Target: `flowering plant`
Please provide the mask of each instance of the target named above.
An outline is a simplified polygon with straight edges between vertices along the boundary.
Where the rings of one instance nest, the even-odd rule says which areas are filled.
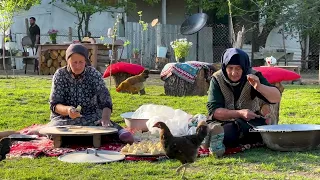
[[[173,40],[170,44],[174,51],[176,57],[179,58],[183,58],[187,56],[191,47],[192,47],[192,42],[188,42],[186,38],[182,38],[184,39],[178,39],[174,41]]]
[[[57,35],[58,31],[59,30],[52,29],[51,28],[48,32],[51,42],[52,41],[56,40]]]

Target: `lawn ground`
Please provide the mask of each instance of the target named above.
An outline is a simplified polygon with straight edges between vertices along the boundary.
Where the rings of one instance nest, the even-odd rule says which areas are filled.
[[[186,175],[189,179],[318,179],[320,176],[320,150],[298,153],[287,153],[275,152],[265,148],[259,148],[218,159],[213,157],[199,158],[192,168],[187,170]],[[153,163],[145,162],[122,162],[103,165],[81,164],[68,164],[58,161],[57,158],[49,158],[46,157],[37,159],[19,159],[7,160],[0,162],[0,179],[95,179],[179,179],[180,177],[175,174],[175,168],[181,164],[179,162],[170,160]],[[28,77],[18,77],[14,79],[0,79],[0,130],[7,130],[9,129],[18,130],[33,124],[43,124],[48,122],[49,116],[49,107],[48,100],[50,92],[51,82],[50,78]],[[114,104],[114,112],[111,119],[123,125],[124,123],[119,115],[124,112],[133,111],[143,104],[148,103],[167,105],[175,108],[179,108],[191,114],[206,114],[206,103],[207,97],[173,97],[165,96],[161,80],[157,79],[148,80],[146,91],[148,95],[142,96],[116,93],[113,85],[111,93]],[[306,86],[292,85],[286,85],[281,104],[280,117],[280,123],[284,124],[291,123],[301,123],[320,124],[320,91],[319,86],[313,85]]]

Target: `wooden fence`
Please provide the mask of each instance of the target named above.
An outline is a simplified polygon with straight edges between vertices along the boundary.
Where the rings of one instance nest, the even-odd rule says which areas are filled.
[[[189,55],[186,59],[187,61],[196,60],[196,56],[197,38],[196,34],[185,36],[180,33],[180,25],[159,25],[161,29],[160,31],[157,30],[158,27],[153,27],[149,26],[147,31],[143,31],[140,23],[131,22],[127,22],[125,26],[125,38],[131,42],[131,44],[127,46],[127,57],[131,57],[132,52],[135,47],[142,51],[143,57],[142,61],[144,66],[149,67],[154,67],[155,60],[157,55],[157,31],[160,32],[161,40],[162,45],[167,47],[171,55],[172,55],[170,61],[173,62],[174,60],[174,55],[173,50],[170,45],[170,42],[180,38],[186,38],[194,44],[190,50]],[[199,49],[198,53],[199,61],[208,62],[213,62],[213,58],[212,27],[204,27],[199,33]]]

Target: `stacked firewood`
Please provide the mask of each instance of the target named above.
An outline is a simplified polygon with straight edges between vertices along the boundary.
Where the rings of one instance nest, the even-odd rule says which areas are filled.
[[[40,75],[53,75],[57,69],[58,69],[67,65],[65,57],[66,53],[66,50],[62,50],[49,50],[42,52],[41,51],[40,64]],[[89,50],[89,59],[91,59],[92,50]]]

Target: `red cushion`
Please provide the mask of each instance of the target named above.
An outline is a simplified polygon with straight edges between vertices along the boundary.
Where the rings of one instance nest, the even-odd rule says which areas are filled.
[[[117,62],[119,63],[111,64],[111,71],[112,75],[116,74],[117,73],[127,73],[133,75],[137,75],[143,72],[144,68],[144,67],[140,65],[134,64],[123,62]],[[110,76],[110,66],[108,66],[103,75],[103,78],[106,78]]]
[[[265,78],[266,78],[269,83],[275,83],[283,81],[291,81],[296,80],[301,78],[302,77],[298,74],[292,71],[284,69],[285,68],[273,67],[253,67],[254,70],[259,71],[260,71]]]

